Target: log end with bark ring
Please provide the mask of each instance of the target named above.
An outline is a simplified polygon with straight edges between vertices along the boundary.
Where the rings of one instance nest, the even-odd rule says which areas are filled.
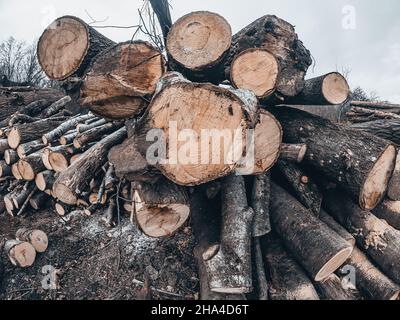
[[[28,242],[23,242],[16,240],[11,240],[5,243],[5,249],[9,257],[12,264],[16,266],[24,268],[32,266],[35,260],[36,256],[36,251],[34,247]]]
[[[49,156],[49,161],[51,166],[55,172],[62,172],[68,168],[69,166],[69,162],[68,160],[63,153],[55,152],[51,152]]]
[[[35,180],[36,174],[36,173],[29,162],[28,162],[23,159],[22,159],[17,163],[18,167],[18,170],[22,178],[23,179],[27,181],[31,181]]]
[[[279,71],[279,66],[275,57],[266,50],[253,48],[245,51],[237,56],[232,63],[230,76],[232,84],[237,88],[252,90],[259,99],[266,99],[274,93]]]
[[[172,27],[168,35],[167,42],[167,50],[172,59],[185,68],[194,71],[200,71],[213,66],[222,59],[230,48],[232,39],[232,32],[229,23],[222,17],[215,13],[201,11],[188,14],[178,19]]]
[[[19,131],[17,127],[15,127],[11,129],[8,137],[8,143],[10,147],[11,148],[15,150],[16,149],[17,149],[20,144],[21,140],[21,136]]]
[[[16,239],[20,241],[24,241],[28,242],[33,246],[36,251],[37,252],[42,253],[46,251],[48,246],[48,237],[46,233],[41,230],[31,230],[23,228],[20,228],[16,233]]]
[[[344,264],[346,260],[350,257],[353,250],[353,246],[350,246],[345,248],[340,251],[329,260],[319,271],[315,277],[315,281],[319,282],[324,280],[328,277],[334,272],[342,265]]]
[[[396,160],[396,149],[393,145],[389,145],[382,154],[373,167],[369,173],[366,180],[363,185],[361,189],[359,200],[359,204],[362,209],[367,210],[371,210],[375,208],[380,202],[383,198],[387,190],[388,184],[394,169]]]
[[[78,199],[74,192],[70,190],[67,186],[62,183],[57,183],[53,185],[53,195],[56,195],[59,200],[66,204],[70,205],[74,205],[76,204]]]
[[[22,180],[24,179],[19,169],[19,162],[16,163],[11,166],[12,173],[14,177],[18,180]]]
[[[88,52],[90,43],[89,36],[89,32],[86,23],[75,17],[69,16],[65,16],[57,19],[47,28],[39,39],[37,52],[38,60],[43,70],[50,79],[57,80],[63,80],[75,73],[80,67]]]
[[[342,104],[348,99],[350,90],[347,80],[339,73],[335,72],[329,74],[324,77],[322,84],[322,93],[326,100],[330,103],[334,105]]]

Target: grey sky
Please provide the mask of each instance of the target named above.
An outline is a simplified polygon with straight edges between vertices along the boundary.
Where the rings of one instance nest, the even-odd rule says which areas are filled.
[[[353,87],[359,85],[369,91],[375,91],[381,98],[400,103],[400,18],[400,1],[396,0],[377,1],[373,0],[281,0],[277,1],[259,0],[171,0],[173,20],[175,20],[186,13],[197,10],[214,11],[224,16],[231,24],[234,32],[261,16],[265,14],[275,14],[295,25],[300,38],[311,52],[315,60],[315,66],[309,69],[308,78],[334,70],[350,70],[349,80]],[[144,0],[116,0],[112,1],[84,0],[55,1],[45,0],[0,0],[0,41],[10,36],[28,41],[32,41],[38,38],[46,25],[55,17],[67,14],[79,16],[87,21],[88,19],[85,9],[97,20],[109,19],[101,25],[133,25],[138,23],[137,9],[142,6]],[[133,30],[121,29],[101,29],[100,31],[115,41],[124,41],[131,38]],[[355,21],[345,19],[353,7],[355,11]],[[355,28],[343,28],[343,21],[351,23],[355,22]]]

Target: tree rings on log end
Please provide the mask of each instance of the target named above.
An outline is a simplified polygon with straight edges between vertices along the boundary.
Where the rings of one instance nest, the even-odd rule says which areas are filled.
[[[58,200],[59,200],[64,203],[70,205],[75,205],[77,202],[77,198],[74,193],[68,187],[61,183],[58,183],[53,186],[53,194],[56,195],[57,195]]]
[[[278,62],[274,56],[266,50],[260,49],[248,49],[236,57],[232,63],[230,76],[232,83],[236,88],[243,89],[247,89],[253,91],[259,99],[266,99],[274,93],[279,70]]]
[[[335,72],[327,75],[324,79],[322,85],[322,92],[326,100],[331,104],[336,105],[344,103],[347,99],[349,95],[350,89],[348,84],[346,80],[340,73]]]
[[[218,14],[204,11],[199,11],[188,14],[177,20],[169,32],[167,42],[167,50],[172,59],[185,68],[194,71],[200,71],[212,66],[222,59],[226,53],[230,49],[232,38],[232,32],[229,23],[222,17]]]
[[[362,209],[367,210],[372,210],[377,206],[384,196],[387,190],[388,184],[394,169],[396,158],[396,148],[390,144],[382,154],[373,167],[368,176],[362,187],[360,195],[359,204]]]
[[[345,248],[340,251],[334,256],[323,266],[315,277],[315,281],[319,282],[324,280],[328,277],[334,272],[342,265],[344,264],[346,260],[350,257],[353,250],[353,247],[348,247],[346,248]]]

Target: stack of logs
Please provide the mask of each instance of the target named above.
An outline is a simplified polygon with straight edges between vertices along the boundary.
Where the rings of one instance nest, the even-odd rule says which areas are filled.
[[[349,111],[349,87],[345,78],[336,71],[310,80],[303,80],[312,61],[310,53],[299,39],[292,25],[275,16],[265,15],[232,36],[230,24],[222,16],[209,12],[194,12],[183,17],[167,28],[166,57],[156,48],[143,40],[115,44],[78,18],[69,16],[59,18],[43,33],[38,45],[39,62],[49,78],[60,81],[69,96],[63,97],[57,91],[45,97],[46,91],[15,106],[8,102],[0,103],[12,111],[2,114],[2,190],[11,192],[4,197],[5,207],[10,214],[22,215],[28,202],[35,209],[45,205],[50,195],[60,216],[78,209],[89,216],[105,205],[104,221],[112,227],[120,204],[131,212],[132,221],[147,235],[153,237],[170,236],[190,220],[197,242],[194,254],[198,262],[201,299],[241,299],[250,298],[282,300],[293,299],[397,299],[400,291],[400,160],[396,162],[397,141],[368,125],[339,123],[338,116],[347,113],[354,118],[398,120],[397,107],[383,108],[360,116],[358,108],[376,109],[354,102]],[[67,105],[78,102],[87,112],[70,114]],[[18,100],[21,93],[9,88],[2,93]],[[227,139],[221,132],[235,133],[234,139]],[[210,133],[205,144],[200,144],[204,132]]]

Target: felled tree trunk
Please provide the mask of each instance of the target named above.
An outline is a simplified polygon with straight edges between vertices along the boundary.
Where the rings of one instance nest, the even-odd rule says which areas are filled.
[[[22,144],[18,145],[17,152],[19,158],[22,159],[30,155],[31,154],[36,152],[44,148],[45,148],[45,144],[43,143],[41,139],[32,141]]]
[[[395,166],[396,152],[395,146],[386,141],[371,135],[334,124],[329,121],[295,109],[284,107],[277,107],[270,110],[281,123],[284,130],[284,138],[286,143],[306,143],[308,148],[304,161],[310,167],[334,181],[348,192],[359,204],[361,208],[369,210],[374,208],[382,199],[387,189],[388,183]]]
[[[265,173],[255,177],[252,189],[251,206],[254,212],[252,227],[252,233],[253,237],[261,237],[267,234],[271,231],[270,216],[269,212],[270,196],[270,173]]]
[[[37,140],[41,138],[45,134],[51,130],[57,127],[66,120],[53,120],[50,118],[48,119],[40,120],[35,122],[21,125],[12,128],[8,137],[8,142],[11,148],[16,149],[21,144],[28,142]]]
[[[160,237],[169,236],[173,234],[185,223],[189,216],[190,211],[187,193],[184,188],[170,182],[166,179],[162,179],[155,184],[136,182],[132,183],[133,197],[135,205],[134,210],[135,217],[138,224],[142,231],[147,235],[153,237]]]
[[[24,241],[28,242],[34,247],[37,252],[41,253],[45,252],[48,246],[48,237],[46,233],[40,230],[22,228],[17,230],[16,235],[16,239],[19,241]]]
[[[232,44],[227,61],[225,64],[225,74],[228,79],[232,74],[232,62],[237,55],[248,49],[255,48],[261,48],[266,50],[276,58],[279,66],[279,71],[274,89],[278,94],[289,97],[295,96],[303,90],[304,84],[304,77],[308,68],[312,63],[310,52],[305,47],[295,32],[294,27],[287,22],[275,16],[267,15],[258,19],[243,29],[233,36]],[[264,81],[264,77],[257,77],[258,80]],[[253,80],[249,76],[250,84]],[[251,74],[251,69],[247,71]],[[255,82],[256,85],[260,84]]]
[[[65,203],[71,205],[76,204],[80,194],[83,192],[88,185],[94,174],[106,161],[107,155],[110,148],[117,144],[121,143],[126,136],[126,128],[122,128],[100,141],[94,146],[83,154],[81,158],[75,162],[66,170],[59,175],[53,186],[53,194],[56,198]]]
[[[116,44],[102,35],[79,18],[71,16],[63,16],[54,21],[44,32],[39,39],[37,53],[39,62],[43,70],[50,79],[55,80],[63,80],[72,75],[82,76],[92,60],[97,54],[106,49],[111,47]]]
[[[198,11],[187,14],[176,21],[169,32],[166,44],[169,59],[169,66],[171,70],[178,71],[184,74],[189,80],[202,82],[207,80],[218,84],[223,78],[223,65],[230,47],[232,39],[232,32],[229,23],[222,17],[215,13],[203,11]]]
[[[89,108],[92,112],[106,118],[115,119],[126,119],[137,115],[147,106],[146,97],[152,95],[156,89],[156,84],[165,72],[165,61],[161,52],[150,44],[143,41],[134,41],[119,44],[104,52],[97,57],[89,69],[85,77],[81,92],[81,102],[82,106]]]
[[[318,217],[320,213],[322,201],[322,195],[318,187],[306,173],[300,168],[296,164],[284,161],[278,161],[276,168],[279,172],[281,178],[282,176],[295,196],[300,202],[304,206],[309,209]]]
[[[389,140],[396,144],[400,145],[400,120],[392,120],[389,119],[385,120],[381,120],[371,121],[360,123],[351,124],[351,128],[363,131],[377,136],[381,138]]]
[[[96,141],[100,140],[103,136],[110,133],[111,132],[113,132],[122,127],[122,123],[111,123],[111,122],[95,128],[94,128],[83,133],[78,135],[73,141],[74,147],[78,149],[83,147],[85,144]]]
[[[330,215],[325,211],[321,209],[319,217],[319,219],[325,223],[328,227],[334,231],[351,245],[354,247],[356,244],[356,240],[352,234],[351,234]]]
[[[24,180],[31,181],[35,180],[36,175],[41,172],[46,170],[46,168],[43,163],[42,158],[42,152],[39,151],[39,152],[32,154],[25,158],[18,161],[18,168],[20,173]]]
[[[315,285],[316,288],[324,300],[342,301],[353,300],[359,300],[359,295],[357,291],[351,288],[343,288],[342,281],[337,275],[333,274],[328,277],[328,278],[321,282],[316,282]]]
[[[376,207],[373,211],[374,215],[375,215],[379,218],[384,220],[390,225],[400,231],[400,201],[398,201],[384,200],[383,202]]]
[[[34,248],[31,244],[27,242],[23,242],[16,240],[9,240],[4,244],[4,249],[12,264],[22,268],[26,268],[32,266],[35,260],[36,256],[36,252]]]
[[[18,160],[19,158],[17,152],[14,150],[10,149],[5,151],[4,158],[5,162],[9,165],[11,165],[15,164]]]
[[[363,248],[385,274],[391,278],[396,282],[400,283],[400,269],[394,266],[399,265],[400,261],[400,233],[392,227],[369,212],[362,210],[356,205],[344,194],[336,190],[329,190],[324,197],[324,205],[327,211],[351,233],[354,235],[360,248]]]
[[[315,281],[321,281],[325,279],[342,265],[345,260],[349,257],[352,251],[353,247],[322,222],[283,189],[272,182],[271,201],[271,221],[277,233],[282,239],[289,252],[293,254],[298,261]]]
[[[288,100],[296,104],[313,105],[338,105],[343,103],[347,100],[349,96],[350,90],[349,86],[346,80],[340,73],[336,72],[332,72],[322,76],[306,80],[305,83],[304,88],[299,95]]]
[[[231,175],[224,179],[222,189],[222,230],[219,244],[212,246],[203,253],[209,279],[209,285],[211,290],[215,292],[224,293],[241,294],[251,292],[252,288],[251,249],[251,241],[253,210],[247,204],[245,185],[244,180],[242,176]]]
[[[355,248],[351,256],[346,262],[347,270],[349,270],[349,266],[355,268],[355,279],[357,288],[369,299],[374,300],[395,300],[399,297],[400,291],[400,287],[386,276],[368,260],[368,259],[359,249]]]
[[[264,258],[269,271],[270,285],[269,294],[271,300],[319,300],[318,295],[311,281],[304,272],[303,270],[291,256],[283,247],[278,239],[270,234],[263,242]]]

